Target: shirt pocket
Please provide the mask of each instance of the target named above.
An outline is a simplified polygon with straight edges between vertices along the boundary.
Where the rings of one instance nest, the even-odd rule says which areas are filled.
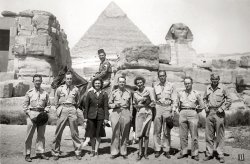
[[[217,102],[222,102],[224,98],[224,94],[221,92],[217,92],[216,91],[215,96]]]

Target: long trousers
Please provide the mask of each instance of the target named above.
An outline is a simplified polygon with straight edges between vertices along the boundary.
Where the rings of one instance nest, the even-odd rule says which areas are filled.
[[[225,117],[225,113],[219,113],[219,114],[214,111],[210,111],[206,118],[206,153],[208,156],[212,156],[214,148],[215,148],[219,156],[220,157],[224,157],[223,149],[224,145],[225,127],[224,119]]]
[[[113,109],[113,112],[111,112],[110,117],[111,124],[112,128],[111,149],[111,155],[118,155],[119,153],[122,155],[127,155],[127,142],[129,138],[130,126],[131,118],[129,110],[125,109]]]
[[[36,153],[44,153],[45,149],[45,138],[44,133],[45,135],[46,124],[42,126],[37,126],[31,121],[30,117],[27,117],[27,133],[25,141],[25,146],[24,155],[32,154],[31,153],[32,139],[36,129],[37,131],[36,148]],[[37,111],[32,111],[33,113]],[[37,113],[39,113],[38,111]]]
[[[194,156],[198,155],[199,148],[198,139],[198,115],[196,111],[194,110],[182,110],[180,111],[179,124],[180,142],[181,150],[182,155],[186,155],[188,151],[188,133],[190,130],[191,138],[191,155]]]
[[[77,111],[75,107],[73,106],[67,107],[63,106],[59,106],[63,109],[62,110],[57,121],[57,125],[55,135],[53,142],[52,154],[59,157],[61,139],[62,137],[63,131],[65,128],[67,123],[68,123],[70,128],[71,134],[72,139],[75,152],[76,155],[80,155],[81,149],[81,142],[79,136],[77,121]]]
[[[167,152],[170,150],[171,144],[171,137],[170,132],[171,134],[171,129],[166,126],[166,121],[171,115],[171,106],[164,107],[157,105],[156,106],[156,113],[154,121],[154,130],[153,134],[154,148],[155,151],[160,151],[161,149],[161,147],[163,147],[163,151]],[[162,133],[163,130],[163,135],[161,135]]]

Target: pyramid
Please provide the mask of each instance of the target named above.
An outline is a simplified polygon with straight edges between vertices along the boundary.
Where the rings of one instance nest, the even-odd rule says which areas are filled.
[[[105,50],[108,59],[116,59],[118,54],[125,48],[128,47],[142,45],[152,45],[152,44],[145,34],[143,34],[140,30],[115,3],[111,2],[107,7],[100,15],[97,20],[88,30],[78,42],[71,50],[71,54],[73,65],[78,62],[85,59],[94,59],[92,58],[98,59],[97,52],[98,49],[102,48]]]

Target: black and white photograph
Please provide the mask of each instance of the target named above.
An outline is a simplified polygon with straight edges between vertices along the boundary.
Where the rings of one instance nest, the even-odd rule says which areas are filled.
[[[250,22],[250,0],[0,0],[0,160],[0,164],[24,164],[29,163],[40,164],[76,164],[80,163],[95,164],[166,164],[217,164],[221,163],[232,164],[247,164],[250,160]]]

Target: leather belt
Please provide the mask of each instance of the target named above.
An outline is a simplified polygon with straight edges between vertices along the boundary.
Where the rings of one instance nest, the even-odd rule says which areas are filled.
[[[181,110],[196,110],[196,108],[181,108]]]
[[[158,101],[156,101],[156,104],[162,106],[171,106],[171,104],[168,104],[162,103]]]
[[[74,104],[70,103],[62,103],[64,104],[60,104],[66,107],[70,107],[75,106]]]
[[[44,108],[28,108],[32,111],[35,111],[40,112],[44,111]]]

